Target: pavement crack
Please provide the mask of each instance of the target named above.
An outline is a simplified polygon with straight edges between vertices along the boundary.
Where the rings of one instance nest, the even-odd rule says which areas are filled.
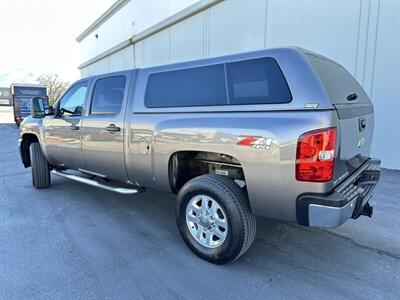
[[[377,254],[389,257],[400,261],[400,255],[395,254],[388,251],[373,247],[367,246],[356,241],[350,238],[333,232],[326,230],[320,229],[320,231],[322,231],[332,235],[336,237],[340,238],[349,242],[355,246],[359,248],[361,248],[365,250],[371,251]]]

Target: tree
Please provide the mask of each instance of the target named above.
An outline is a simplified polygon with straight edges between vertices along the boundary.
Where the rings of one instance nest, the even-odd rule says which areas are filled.
[[[51,104],[53,104],[65,90],[68,86],[69,82],[61,80],[58,74],[52,73],[44,73],[37,78],[37,81],[39,84],[47,86],[48,90],[49,102]]]

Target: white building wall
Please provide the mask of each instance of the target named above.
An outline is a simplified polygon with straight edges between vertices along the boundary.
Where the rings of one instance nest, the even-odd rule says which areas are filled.
[[[384,167],[400,169],[400,65],[400,1],[395,6],[393,1],[393,5],[381,5],[379,12],[379,20],[377,27],[375,41],[375,54],[373,57],[373,64],[368,69],[370,74],[368,77],[369,81],[364,83],[375,104],[375,110],[376,122],[373,149],[373,153],[382,159]]]
[[[202,12],[171,27],[169,34],[170,41],[169,46],[170,53],[169,58],[170,62],[176,62],[194,59],[198,59],[207,56],[205,44],[206,37],[205,35],[206,29],[204,25],[208,22],[204,19],[208,16],[206,12]]]
[[[135,67],[142,67],[273,47],[292,45],[307,48],[333,59],[347,68],[363,86],[375,103],[376,127],[372,154],[382,159],[384,167],[400,169],[400,78],[399,74],[400,68],[400,1],[385,0],[319,1],[228,0],[217,4],[116,53],[82,69],[82,76],[102,73]],[[102,25],[104,32],[127,27],[126,23],[144,24],[142,28],[149,27],[151,22],[137,21],[145,18],[143,14],[135,13],[134,3],[140,3],[142,9],[151,15],[152,11],[166,9],[166,3],[179,3],[174,1],[159,1],[151,7],[144,5],[145,1],[132,1],[124,13],[123,24],[116,25],[117,12],[109,21]],[[124,29],[127,35],[112,42],[108,41],[100,46],[87,46],[86,39],[81,42],[82,50],[85,54],[83,62],[127,39],[131,33],[128,29]],[[178,9],[186,7],[189,2],[185,2]],[[154,17],[153,21],[160,20]]]
[[[93,75],[129,69],[135,68],[134,59],[134,44],[127,47],[100,60],[95,63],[81,69],[81,77],[93,76]]]
[[[82,61],[88,60],[116,45],[122,42],[130,37],[147,29],[151,26],[159,22],[196,2],[196,0],[132,0],[118,11],[114,15],[98,28],[80,42],[81,56]]]

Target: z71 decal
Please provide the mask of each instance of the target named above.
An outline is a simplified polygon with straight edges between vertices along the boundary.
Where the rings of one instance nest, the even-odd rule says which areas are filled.
[[[266,138],[254,136],[239,136],[239,140],[237,143],[237,145],[245,146],[249,146],[256,149],[260,149],[269,150],[273,140],[272,138]]]

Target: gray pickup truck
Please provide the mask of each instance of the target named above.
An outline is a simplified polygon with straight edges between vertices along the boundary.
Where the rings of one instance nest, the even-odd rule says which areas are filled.
[[[82,79],[73,84],[52,107],[45,107],[43,99],[37,97],[32,100],[32,115],[21,123],[19,144],[23,165],[32,169],[33,186],[40,189],[50,187],[50,173],[121,194],[134,194],[152,188],[177,194],[176,219],[179,230],[187,246],[200,257],[216,264],[222,264],[235,260],[249,248],[256,235],[256,215],[317,227],[337,227],[350,218],[355,219],[362,215],[372,216],[372,207],[368,202],[380,177],[380,160],[370,158],[374,121],[374,109],[369,97],[353,77],[340,65],[315,53],[299,48],[279,48],[112,73]]]

